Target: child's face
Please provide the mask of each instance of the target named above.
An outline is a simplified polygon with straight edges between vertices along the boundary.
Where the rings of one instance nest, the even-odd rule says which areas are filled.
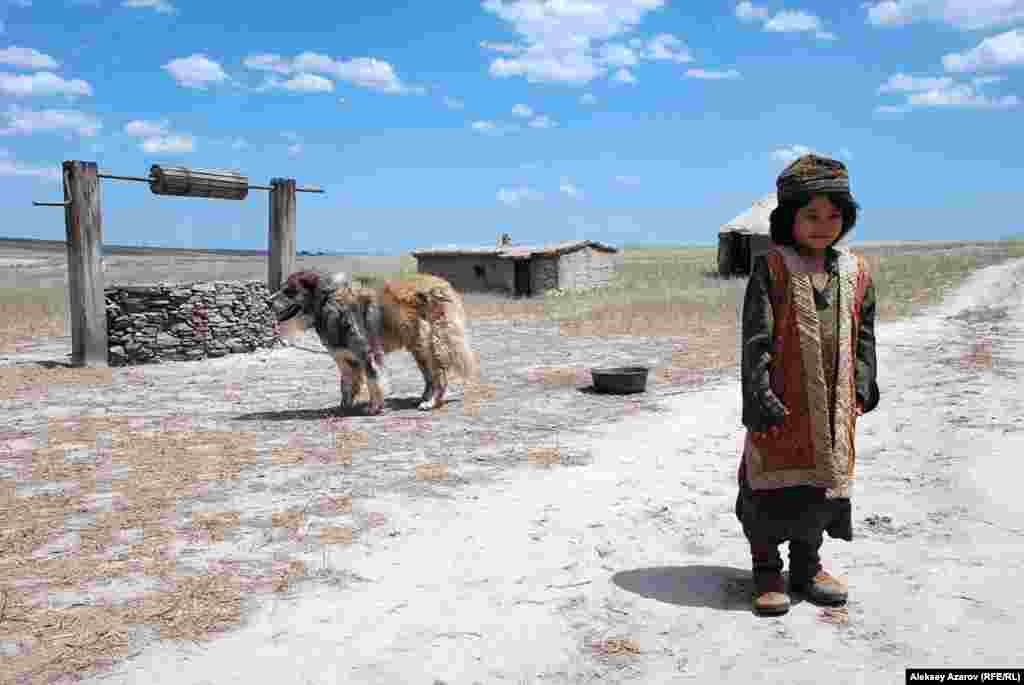
[[[809,204],[797,210],[794,226],[794,239],[803,247],[814,252],[822,252],[838,238],[842,230],[843,222],[842,212],[825,195],[816,195]]]

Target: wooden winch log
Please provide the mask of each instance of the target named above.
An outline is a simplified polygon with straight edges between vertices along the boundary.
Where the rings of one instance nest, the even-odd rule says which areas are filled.
[[[150,187],[153,194],[163,195],[223,199],[242,200],[247,197],[249,187],[248,178],[237,172],[209,170],[189,169],[182,167],[164,167],[153,165],[150,171]]]

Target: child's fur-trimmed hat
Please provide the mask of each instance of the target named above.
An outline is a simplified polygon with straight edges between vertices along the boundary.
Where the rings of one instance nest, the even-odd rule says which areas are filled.
[[[800,193],[850,192],[848,171],[843,162],[814,154],[805,154],[788,165],[779,176],[776,182],[778,203],[782,203]]]

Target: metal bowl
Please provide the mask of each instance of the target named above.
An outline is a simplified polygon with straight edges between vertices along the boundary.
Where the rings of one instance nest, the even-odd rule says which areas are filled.
[[[593,368],[591,372],[595,389],[601,392],[620,394],[627,394],[645,392],[649,370],[646,366],[627,366],[625,367]]]

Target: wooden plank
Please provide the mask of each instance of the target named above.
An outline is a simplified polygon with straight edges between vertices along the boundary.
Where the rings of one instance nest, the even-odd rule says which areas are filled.
[[[271,180],[268,258],[268,277],[267,286],[270,294],[279,289],[284,281],[294,270],[296,255],[296,179],[275,178]]]
[[[99,180],[96,162],[63,161],[64,189],[65,201],[69,203],[65,209],[69,296],[72,343],[72,365],[77,367],[104,368],[108,366],[108,337],[102,268],[102,227]]]

